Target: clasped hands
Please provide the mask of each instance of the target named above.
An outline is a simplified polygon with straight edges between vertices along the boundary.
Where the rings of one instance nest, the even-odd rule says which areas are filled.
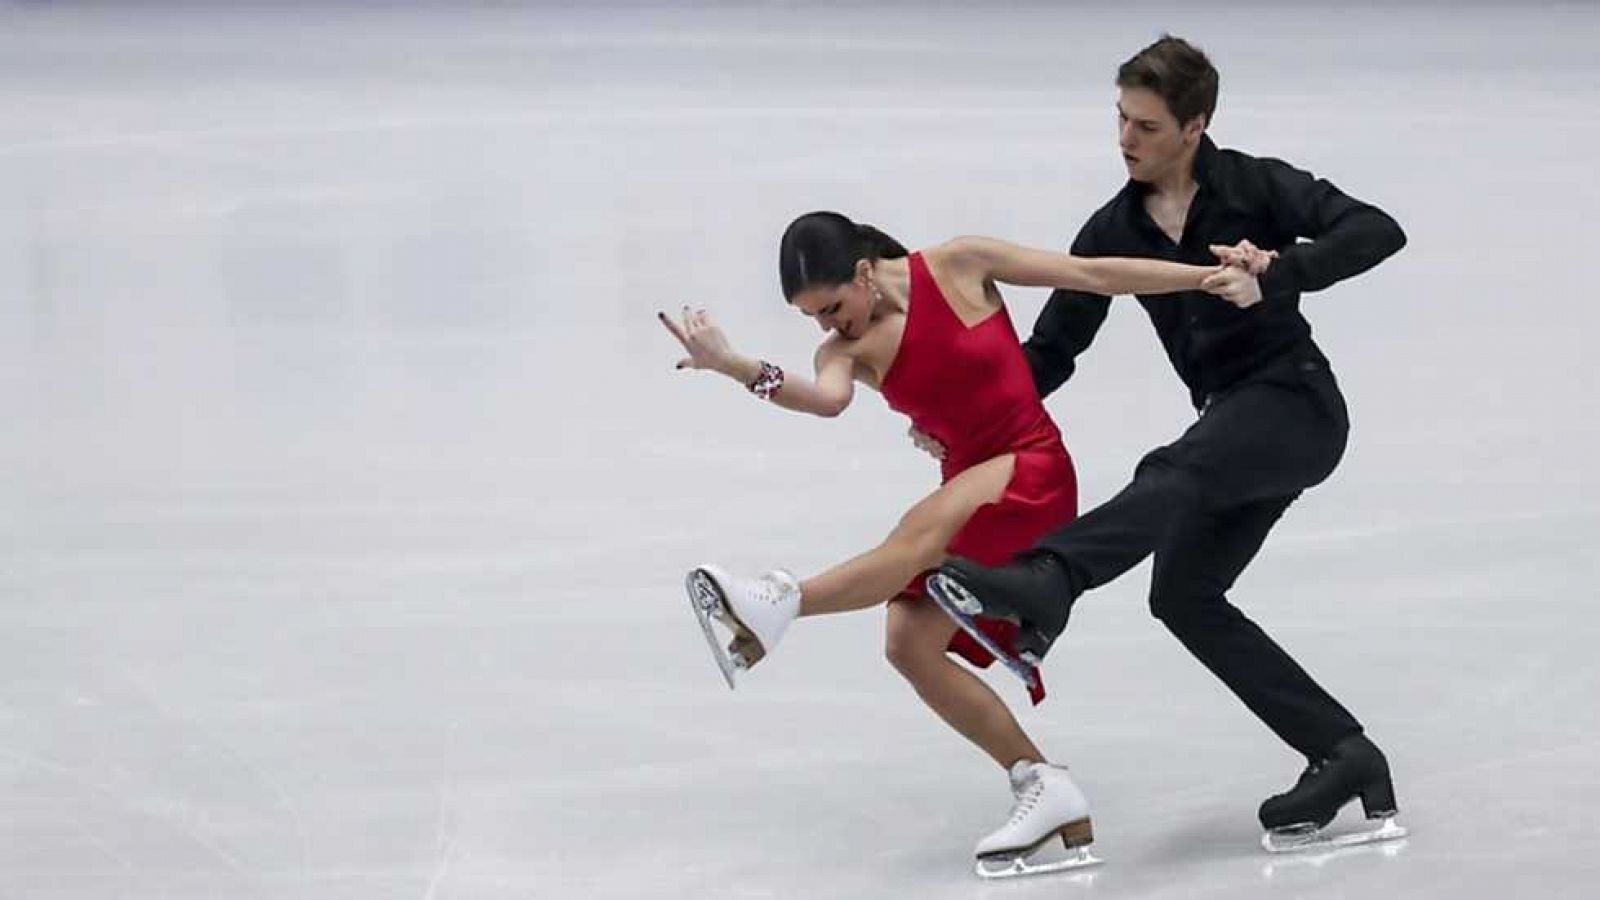
[[[1249,308],[1262,300],[1259,278],[1277,257],[1278,252],[1261,250],[1248,240],[1242,240],[1234,246],[1213,244],[1208,247],[1222,264],[1222,268],[1202,281],[1201,289],[1216,295],[1240,309]]]

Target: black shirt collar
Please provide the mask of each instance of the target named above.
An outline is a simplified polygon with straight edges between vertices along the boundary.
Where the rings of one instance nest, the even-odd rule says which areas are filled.
[[[1207,187],[1213,187],[1211,178],[1213,171],[1218,148],[1209,136],[1203,133],[1196,154],[1194,162],[1194,177],[1198,183]]]

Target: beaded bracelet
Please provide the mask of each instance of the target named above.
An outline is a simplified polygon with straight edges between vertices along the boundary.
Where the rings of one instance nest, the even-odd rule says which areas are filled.
[[[771,400],[784,383],[784,373],[781,368],[762,359],[759,363],[758,374],[754,380],[747,385],[748,389],[758,397],[764,400]]]

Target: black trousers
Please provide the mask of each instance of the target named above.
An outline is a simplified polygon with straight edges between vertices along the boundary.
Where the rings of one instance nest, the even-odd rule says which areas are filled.
[[[1227,593],[1277,521],[1301,491],[1326,479],[1344,453],[1349,425],[1345,403],[1331,371],[1320,355],[1288,359],[1211,398],[1198,421],[1173,443],[1150,452],[1138,465],[1133,481],[1114,498],[1040,541],[1037,547],[1059,556],[1067,565],[1076,595],[1111,581],[1153,553],[1155,557],[1150,599],[1151,612],[1217,677],[1280,738],[1310,759],[1322,759],[1337,741],[1362,729],[1358,721],[1259,627],[1227,600]]]

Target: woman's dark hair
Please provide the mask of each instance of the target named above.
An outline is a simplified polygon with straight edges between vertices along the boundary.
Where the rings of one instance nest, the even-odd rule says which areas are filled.
[[[780,276],[785,300],[791,302],[796,295],[812,287],[831,287],[847,283],[855,277],[855,267],[859,260],[893,259],[907,256],[908,250],[897,241],[870,225],[858,224],[836,212],[818,211],[799,216],[786,229],[780,243]]]

